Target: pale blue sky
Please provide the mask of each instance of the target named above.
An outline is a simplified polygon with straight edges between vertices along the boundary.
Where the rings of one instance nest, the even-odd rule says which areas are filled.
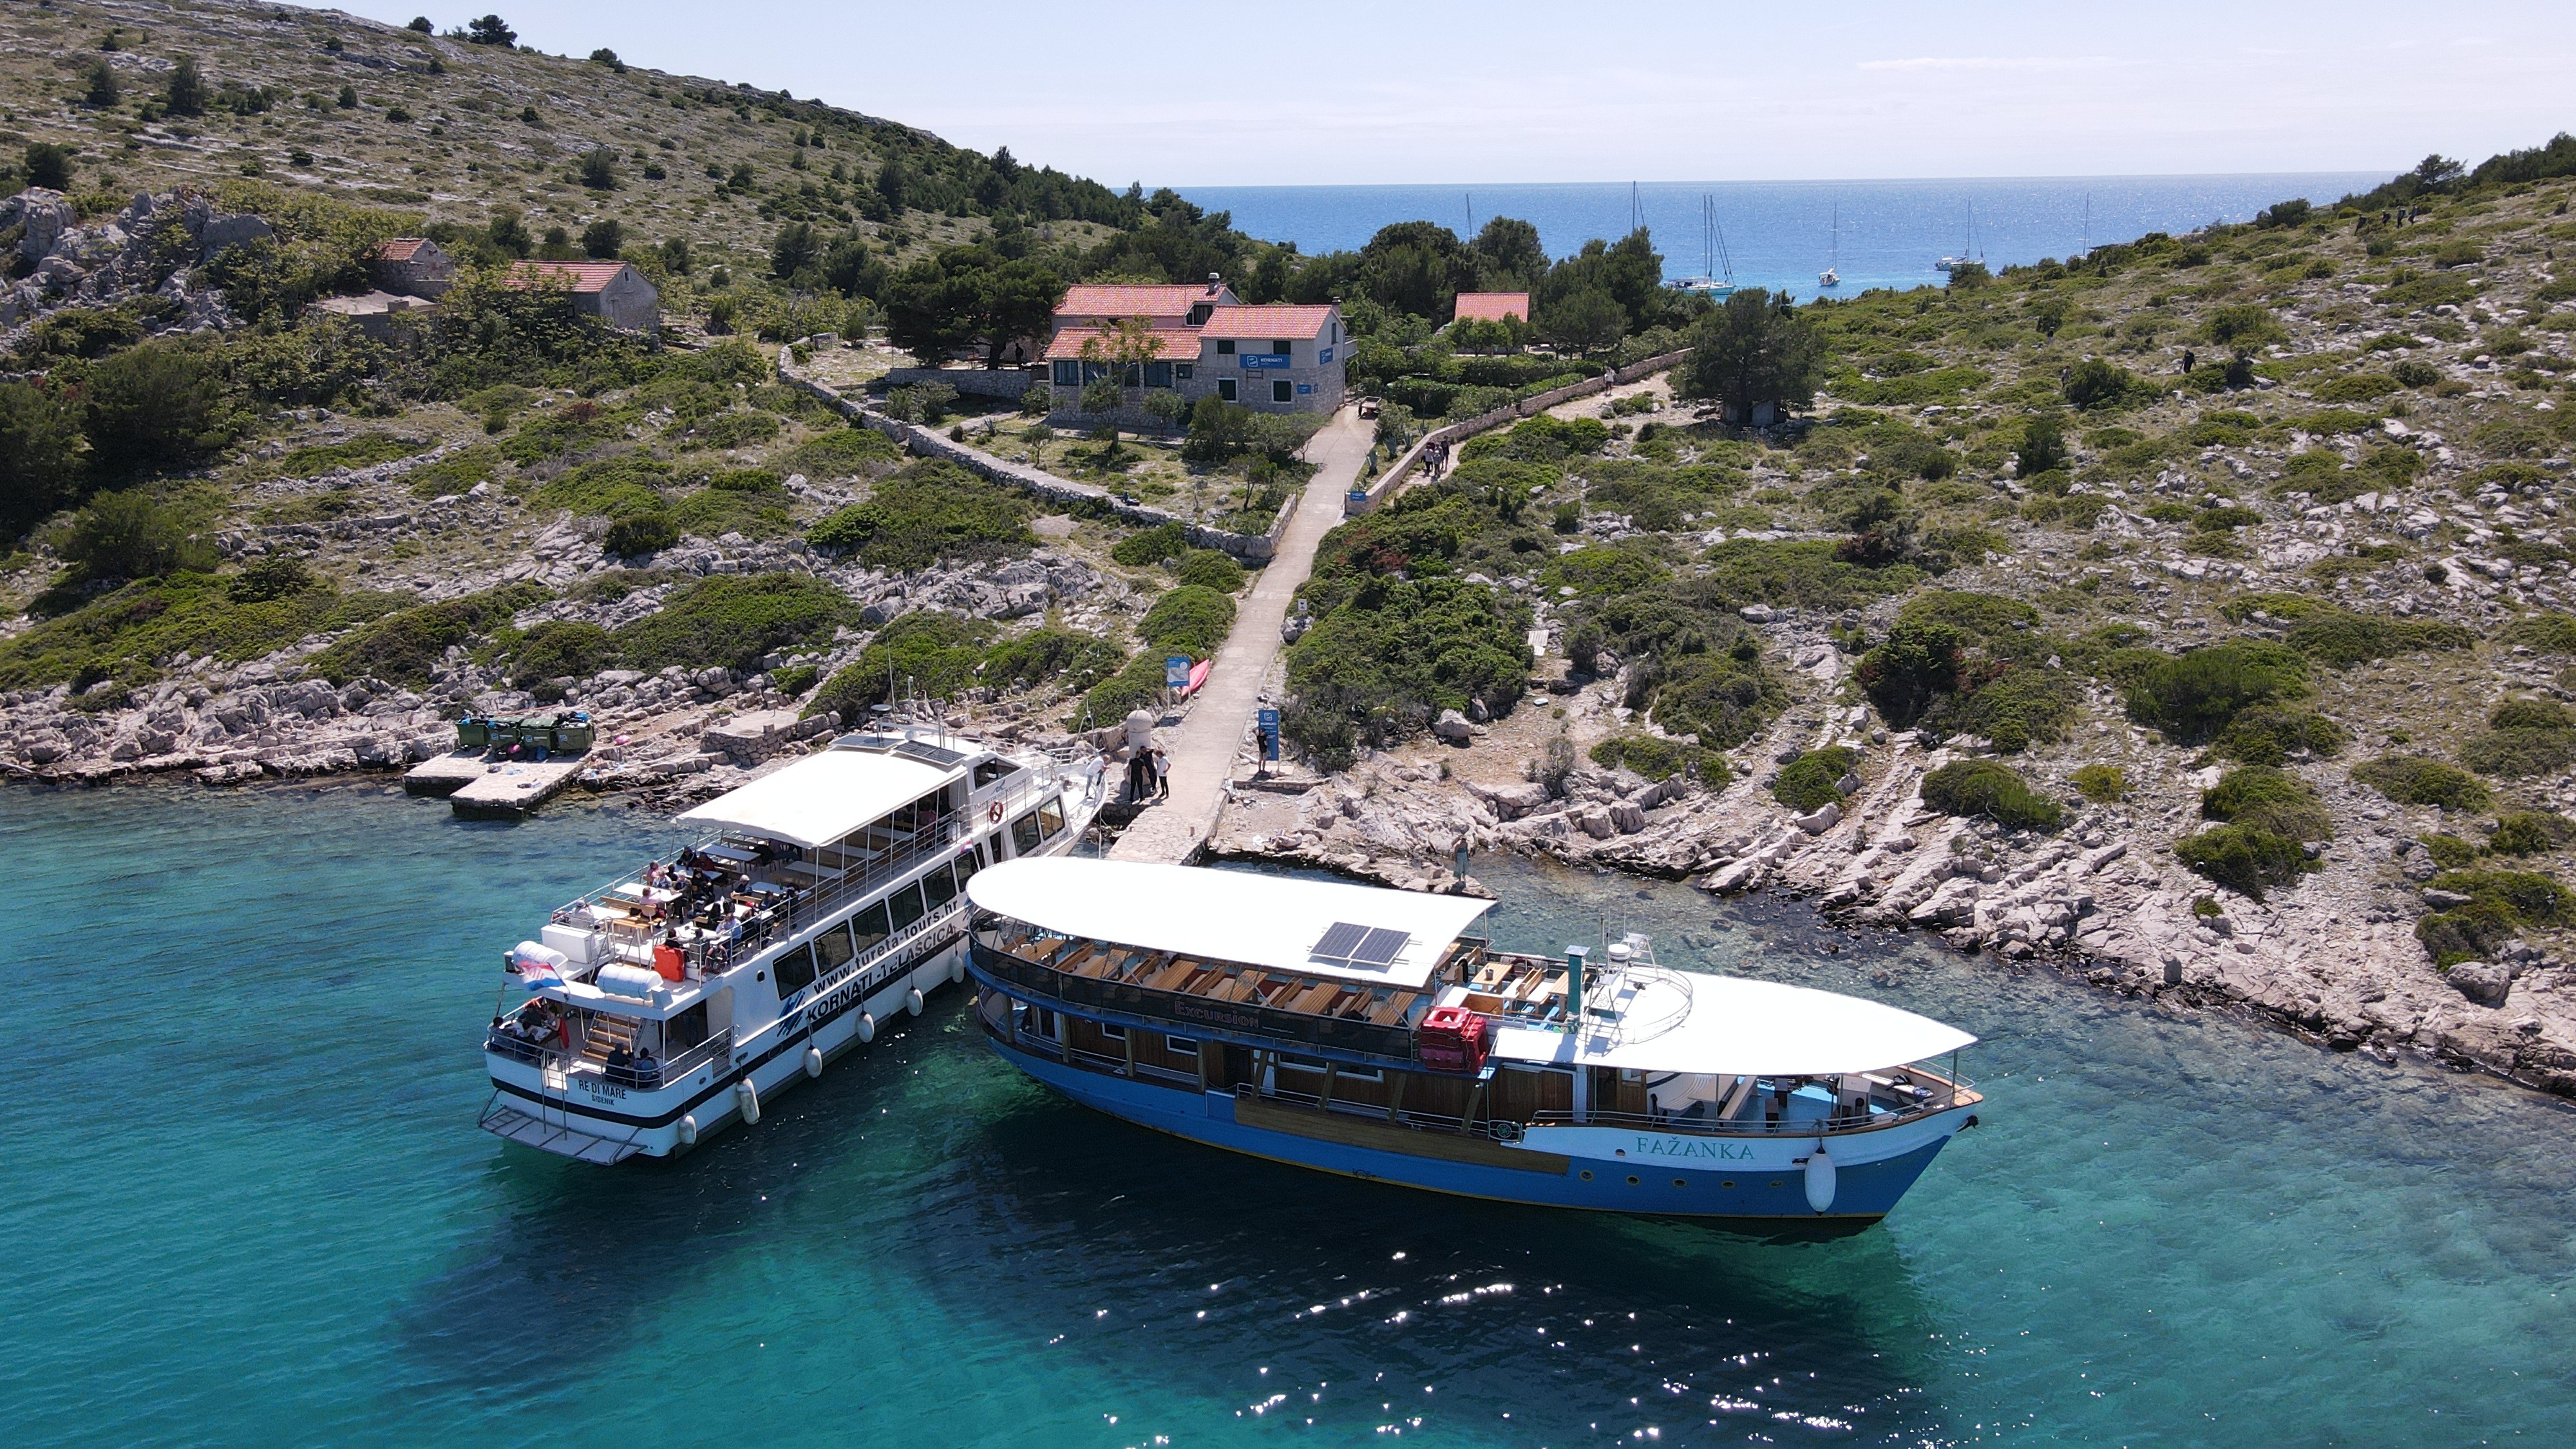
[[[636,65],[791,90],[1109,182],[1184,185],[1403,182],[1690,180],[2132,174],[2402,168],[2432,149],[2472,161],[2576,126],[2576,3],[2085,3],[1806,4],[1430,3],[1172,4],[871,3],[867,0],[554,0],[542,5],[476,0],[472,8],[427,13],[443,29],[497,6],[529,45],[579,56],[605,44]],[[396,24],[422,12],[421,0],[363,0],[346,8]]]

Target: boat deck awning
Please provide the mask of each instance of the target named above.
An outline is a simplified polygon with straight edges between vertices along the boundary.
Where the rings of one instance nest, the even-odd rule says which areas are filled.
[[[1065,858],[1011,860],[974,875],[967,888],[974,905],[1055,935],[1108,942],[1200,959],[1405,989],[1424,987],[1450,944],[1492,908],[1490,901],[1198,867]]]
[[[958,767],[942,768],[891,754],[834,749],[803,759],[678,815],[680,821],[732,829],[809,848],[821,848],[936,791],[963,773]]]
[[[1632,1040],[1501,1023],[1495,1036],[1493,1055],[1508,1060],[1559,1065],[1605,1066],[1657,1072],[1786,1076],[1827,1076],[1877,1070],[1933,1059],[1974,1043],[1973,1034],[1881,1002],[1815,989],[1746,978],[1659,971],[1685,979],[1690,992],[1687,1012],[1667,1029]]]

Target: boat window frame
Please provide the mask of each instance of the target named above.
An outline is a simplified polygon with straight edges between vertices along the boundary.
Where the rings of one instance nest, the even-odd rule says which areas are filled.
[[[783,951],[773,960],[771,970],[772,980],[779,1000],[783,1003],[812,985],[817,978],[816,965],[811,943],[806,941]],[[801,978],[794,986],[789,985],[791,973],[801,973]]]
[[[894,933],[898,934],[918,923],[928,914],[918,883],[908,880],[885,896]],[[904,918],[903,910],[895,904],[900,899],[909,901],[912,908],[909,918]]]
[[[858,952],[864,954],[880,945],[893,934],[890,906],[886,900],[881,898],[854,912],[847,922]],[[862,922],[872,914],[877,918],[877,932],[872,938],[860,939],[864,933]]]

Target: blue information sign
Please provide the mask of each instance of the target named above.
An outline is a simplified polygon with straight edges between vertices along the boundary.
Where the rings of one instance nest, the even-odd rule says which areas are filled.
[[[1334,360],[1335,349],[1328,347],[1320,350],[1318,359],[1319,365],[1329,364]]]
[[[1248,353],[1239,355],[1240,367],[1249,370],[1284,369],[1291,365],[1291,358],[1287,355],[1272,353]]]
[[[1274,760],[1280,759],[1280,718],[1278,709],[1266,707],[1257,712],[1257,728],[1261,738],[1263,760]]]
[[[1187,686],[1192,660],[1186,655],[1173,655],[1166,658],[1166,687],[1174,689],[1181,689]]]

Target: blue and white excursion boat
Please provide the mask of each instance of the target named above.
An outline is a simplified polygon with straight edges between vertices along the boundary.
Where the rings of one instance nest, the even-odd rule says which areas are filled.
[[[757,1122],[764,1099],[874,1037],[881,1019],[922,1012],[925,995],[965,977],[966,882],[996,863],[1062,853],[1082,837],[1103,798],[1099,758],[992,748],[936,730],[882,728],[837,739],[830,747],[681,814],[710,833],[675,855],[557,909],[538,935],[504,957],[504,1003],[483,1041],[492,1088],[480,1125],[512,1141],[593,1163],[676,1155],[732,1122]]]
[[[1969,1033],[1886,1005],[1818,990],[1660,967],[1641,935],[1551,958],[1499,952],[1479,932],[1492,902],[1208,869],[1067,859],[1006,862],[973,877],[970,969],[978,981],[978,1019],[996,1051],[1023,1071],[1079,1102],[1140,1125],[1263,1158],[1447,1193],[1551,1206],[1738,1220],[1763,1229],[1858,1231],[1886,1215],[1982,1101],[1959,1075],[1919,1065],[1972,1044]]]

